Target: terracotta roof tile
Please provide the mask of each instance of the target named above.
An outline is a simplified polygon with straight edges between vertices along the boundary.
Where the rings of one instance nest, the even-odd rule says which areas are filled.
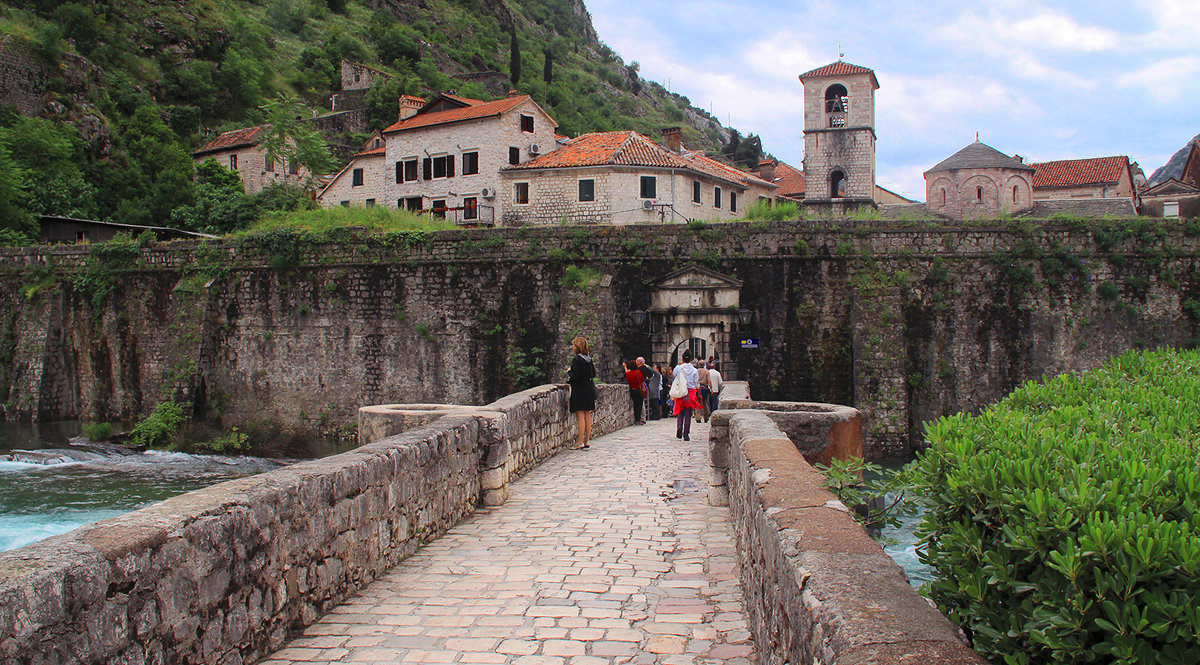
[[[695,152],[674,153],[641,134],[633,131],[587,133],[570,140],[558,149],[521,164],[509,166],[504,170],[523,170],[601,166],[632,166],[685,169],[706,174],[715,178],[744,185],[755,184],[768,187],[772,184],[734,167]]]
[[[1128,158],[1124,156],[1063,160],[1031,164],[1036,170],[1033,179],[1033,188],[1042,188],[1069,187],[1093,184],[1112,183],[1118,182],[1122,174],[1129,171]]]
[[[356,157],[380,155],[385,154],[386,146],[379,146],[379,147],[358,152],[352,156]]]
[[[811,70],[800,75],[799,79],[821,77],[840,76],[858,74],[869,74],[874,75],[873,70],[839,60],[839,61]]]
[[[227,131],[220,134],[213,140],[191,153],[195,156],[207,153],[247,146],[254,146],[261,142],[268,125],[258,126]]]
[[[803,172],[783,162],[778,162],[775,171],[775,183],[779,185],[778,194],[791,197],[802,197],[806,191],[806,180]]]
[[[420,113],[404,120],[399,121],[383,130],[385,133],[409,130],[416,128],[456,122],[498,115],[515,107],[531,98],[527,95],[506,98],[490,102],[485,102],[463,98],[453,98],[458,101],[475,103],[465,107],[440,111]]]

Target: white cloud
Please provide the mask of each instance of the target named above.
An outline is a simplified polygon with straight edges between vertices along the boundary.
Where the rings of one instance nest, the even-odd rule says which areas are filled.
[[[1117,84],[1122,87],[1143,87],[1154,95],[1147,98],[1156,103],[1178,101],[1186,93],[1195,87],[1195,75],[1200,69],[1200,56],[1182,56],[1152,63],[1142,68],[1120,76],[1117,80]]]

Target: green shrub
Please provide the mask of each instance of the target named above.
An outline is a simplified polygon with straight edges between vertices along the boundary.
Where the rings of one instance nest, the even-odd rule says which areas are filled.
[[[968,633],[976,650],[998,663],[1200,663],[1200,476],[1197,472],[1197,443],[1200,439],[1200,352],[1160,350],[1126,353],[1096,371],[1026,384],[982,414],[949,416],[926,428],[930,447],[916,464],[914,479],[927,507],[919,532],[925,549],[922,558],[938,572],[925,589],[942,611]]]
[[[251,449],[250,438],[247,434],[240,432],[237,427],[233,427],[230,431],[210,441],[197,443],[193,446],[196,451],[201,452],[227,455],[248,453]]]
[[[82,426],[82,433],[89,440],[98,442],[106,440],[112,436],[114,432],[113,426],[107,422],[95,422],[93,423],[84,423]]]
[[[127,442],[131,445],[141,447],[166,447],[173,439],[186,419],[181,405],[169,401],[159,403],[151,414],[142,419],[132,430]]]

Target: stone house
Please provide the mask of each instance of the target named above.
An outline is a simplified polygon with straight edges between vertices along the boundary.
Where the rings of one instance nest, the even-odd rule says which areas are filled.
[[[1171,178],[1144,190],[1140,193],[1143,214],[1155,217],[1174,217],[1193,218],[1200,217],[1200,141],[1194,141],[1190,144],[1188,154],[1179,178]]]
[[[1134,168],[1127,156],[1112,156],[1109,157],[1061,160],[1030,164],[1036,171],[1033,177],[1033,196],[1035,200],[1091,198],[1131,198],[1136,208],[1140,203],[1135,181]]]
[[[252,194],[271,184],[280,183],[294,185],[301,185],[308,181],[309,171],[297,164],[288,164],[271,160],[259,146],[270,126],[262,125],[223,132],[211,141],[192,153],[195,164],[199,164],[210,158],[216,159],[220,164],[230,170],[238,173],[242,180],[245,192]]]
[[[326,181],[318,198],[324,204],[373,206],[380,202],[376,199],[377,189],[365,187],[366,182],[383,183],[387,174],[384,138],[378,132],[364,143],[358,152],[352,155],[350,162]]]
[[[496,209],[501,167],[522,163],[557,148],[556,123],[529,95],[515,95],[489,102],[443,93],[428,102],[408,95],[399,99],[399,120],[382,131],[382,164],[377,147],[362,151],[324,188],[318,198],[324,206],[364,204],[369,200],[388,207],[430,212],[466,224],[493,224],[498,218]]]
[[[926,188],[926,204],[929,212],[954,219],[970,219],[991,218],[1006,214],[1021,214],[1033,209],[1032,181],[1035,170],[1032,166],[982,143],[977,140],[925,172]]]
[[[680,128],[663,129],[663,146],[634,131],[591,133],[568,140],[555,152],[504,168],[498,195],[504,225],[569,223],[584,224],[637,224],[695,220],[717,221],[744,218],[746,207],[760,199],[774,200],[779,186],[682,146]]]
[[[755,168],[751,169],[751,173],[763,179],[778,185],[777,198],[802,203],[806,193],[806,180],[803,171],[799,170],[784,162],[772,159],[763,159]],[[910,199],[906,198],[875,183],[874,190],[874,202],[879,205],[907,205],[915,202]]]

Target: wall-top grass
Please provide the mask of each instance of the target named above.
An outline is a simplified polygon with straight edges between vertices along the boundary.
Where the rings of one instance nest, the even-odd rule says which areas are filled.
[[[1200,351],[1155,350],[1127,353],[1092,371],[1027,384],[978,416],[958,415],[941,419],[927,429],[931,447],[917,465],[928,509],[922,526],[926,560],[938,570],[927,591],[947,615],[967,631],[980,653],[1014,663],[1194,663],[1200,660],[1200,440]]]

